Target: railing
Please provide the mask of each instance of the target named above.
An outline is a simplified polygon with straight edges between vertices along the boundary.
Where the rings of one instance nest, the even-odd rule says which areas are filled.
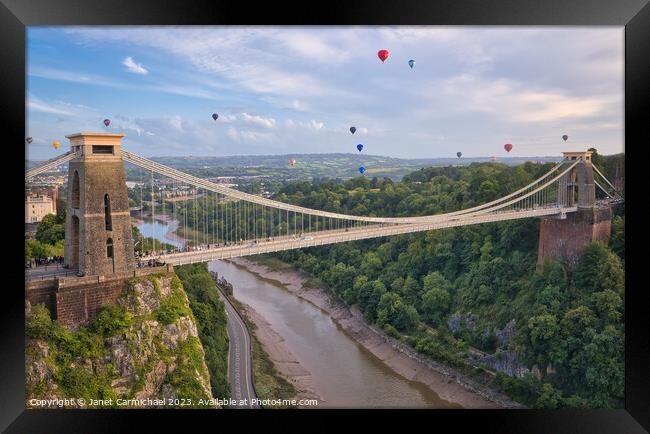
[[[25,280],[28,281],[47,280],[59,277],[77,277],[78,270],[67,270],[63,271],[55,272],[47,274],[34,274],[26,272],[25,275]]]

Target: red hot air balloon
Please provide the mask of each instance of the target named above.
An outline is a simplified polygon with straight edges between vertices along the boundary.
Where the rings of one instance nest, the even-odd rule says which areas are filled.
[[[491,161],[494,162],[496,161],[496,156],[491,156]]]
[[[379,59],[383,62],[389,57],[389,51],[384,49],[378,51],[378,55]]]
[[[289,165],[291,166],[295,166],[296,162],[296,160],[294,159],[289,159]]]
[[[512,150],[513,146],[512,144],[506,144],[505,143],[504,148],[507,152],[510,152]]]

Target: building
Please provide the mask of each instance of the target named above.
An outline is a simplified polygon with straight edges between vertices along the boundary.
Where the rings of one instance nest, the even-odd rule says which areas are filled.
[[[25,223],[37,223],[41,221],[46,214],[57,214],[56,203],[56,199],[57,189],[51,190],[49,195],[45,192],[31,193],[26,196],[25,203]]]

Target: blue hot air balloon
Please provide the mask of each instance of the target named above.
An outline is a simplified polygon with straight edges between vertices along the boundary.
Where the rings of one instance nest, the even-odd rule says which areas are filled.
[[[216,120],[218,119],[218,115],[217,113],[213,113],[212,116],[213,120],[217,121]]]
[[[351,125],[350,129],[349,129],[352,134],[354,134],[356,131],[356,127],[352,126]]]
[[[361,152],[364,146],[362,145],[364,144],[359,144],[355,147],[357,148],[359,152]]]
[[[359,166],[359,171],[362,175],[364,173],[366,169],[364,169],[366,168],[362,166],[360,168]]]
[[[408,61],[408,63],[412,70],[414,67],[415,63],[416,62],[412,59]]]

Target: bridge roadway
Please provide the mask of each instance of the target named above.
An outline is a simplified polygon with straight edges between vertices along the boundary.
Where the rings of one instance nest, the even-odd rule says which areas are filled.
[[[256,244],[249,239],[237,245],[223,246],[202,250],[159,255],[143,256],[142,261],[154,260],[175,265],[179,265],[260,254],[301,248],[333,244],[343,242],[439,229],[491,222],[556,215],[560,217],[568,213],[577,211],[577,207],[544,207],[546,208],[528,209],[512,211],[500,211],[482,215],[465,217],[452,217],[445,221],[415,224],[387,225],[372,225],[344,230],[335,230],[303,233],[302,237],[289,236],[275,237],[271,241],[259,240]]]

